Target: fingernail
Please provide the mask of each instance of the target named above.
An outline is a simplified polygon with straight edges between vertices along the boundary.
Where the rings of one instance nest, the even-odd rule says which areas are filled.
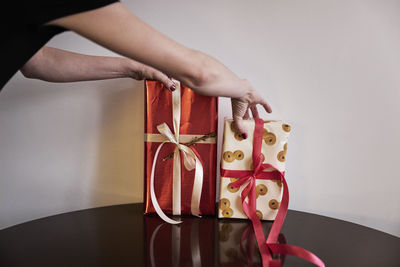
[[[175,91],[176,90],[176,86],[174,85],[173,84],[170,88],[171,91]]]
[[[247,139],[247,134],[245,133],[243,133],[242,136],[244,139]]]

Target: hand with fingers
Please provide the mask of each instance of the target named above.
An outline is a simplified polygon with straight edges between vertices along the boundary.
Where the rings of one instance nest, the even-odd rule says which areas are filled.
[[[127,76],[136,80],[142,80],[146,79],[151,80],[155,80],[160,82],[164,84],[165,88],[173,92],[176,88],[173,82],[167,75],[160,71],[154,68],[133,60],[130,60],[130,67],[129,67],[127,72]]]
[[[267,112],[271,114],[272,110],[270,106],[251,85],[247,80],[243,80],[244,84],[246,88],[246,93],[240,97],[236,98],[231,98],[232,110],[232,114],[234,122],[234,127],[241,136],[246,139],[248,135],[247,131],[243,124],[243,120],[250,118],[249,110],[250,110],[254,118],[258,118],[259,114],[257,109],[257,105],[261,105],[265,110]]]

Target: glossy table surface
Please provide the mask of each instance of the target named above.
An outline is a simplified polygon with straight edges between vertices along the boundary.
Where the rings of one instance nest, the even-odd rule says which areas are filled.
[[[222,219],[206,216],[202,218],[182,217],[184,223],[180,226],[174,226],[163,223],[157,216],[143,216],[143,204],[127,204],[72,212],[39,219],[4,229],[0,231],[0,267],[33,266],[37,267],[52,266],[148,266],[152,267],[159,266],[261,266],[257,248],[250,230],[250,224],[247,220]],[[353,266],[400,267],[400,238],[352,223],[313,214],[289,210],[281,234],[286,243],[300,246],[314,252],[329,266]],[[283,258],[283,266],[314,266],[309,263],[291,256]],[[263,225],[267,231],[272,222],[264,222]]]

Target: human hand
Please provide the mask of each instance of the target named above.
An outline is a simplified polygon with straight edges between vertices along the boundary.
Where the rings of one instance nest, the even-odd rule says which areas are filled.
[[[166,88],[171,91],[174,91],[176,88],[172,80],[168,78],[168,76],[162,72],[156,69],[146,65],[133,60],[128,59],[130,62],[127,72],[127,76],[136,80],[141,80],[146,79],[159,81],[159,82],[163,83]]]
[[[258,118],[259,114],[257,109],[257,105],[261,105],[269,113],[273,112],[269,105],[259,94],[251,85],[247,80],[242,80],[244,88],[246,88],[245,93],[241,97],[235,98],[231,98],[232,110],[232,114],[234,122],[234,127],[237,132],[242,135],[245,140],[249,134],[243,124],[243,119],[250,119],[249,110],[250,110],[254,118]]]

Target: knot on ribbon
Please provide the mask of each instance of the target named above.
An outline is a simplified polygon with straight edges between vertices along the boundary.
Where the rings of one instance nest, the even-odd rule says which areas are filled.
[[[195,154],[192,149],[191,149],[187,146],[183,144],[179,143],[179,138],[178,134],[172,134],[172,132],[166,123],[163,123],[159,125],[158,124],[157,128],[160,133],[168,139],[169,140],[164,142],[169,142],[175,144],[176,146],[175,153],[179,153],[179,151],[183,153],[184,159],[184,165],[187,170],[192,170],[196,168],[196,158]]]
[[[253,158],[253,170],[247,175],[243,177],[239,178],[239,180],[232,183],[231,182],[231,186],[234,188],[238,188],[247,182],[249,182],[249,184],[247,187],[255,185],[255,181],[260,174],[264,172],[265,169],[273,165],[266,164],[262,164],[262,157],[261,152],[259,155]]]
[[[262,161],[262,157],[263,159],[261,152],[258,156],[253,158],[253,164],[254,172],[253,176],[257,176],[258,175],[266,169],[267,168],[263,166]]]

